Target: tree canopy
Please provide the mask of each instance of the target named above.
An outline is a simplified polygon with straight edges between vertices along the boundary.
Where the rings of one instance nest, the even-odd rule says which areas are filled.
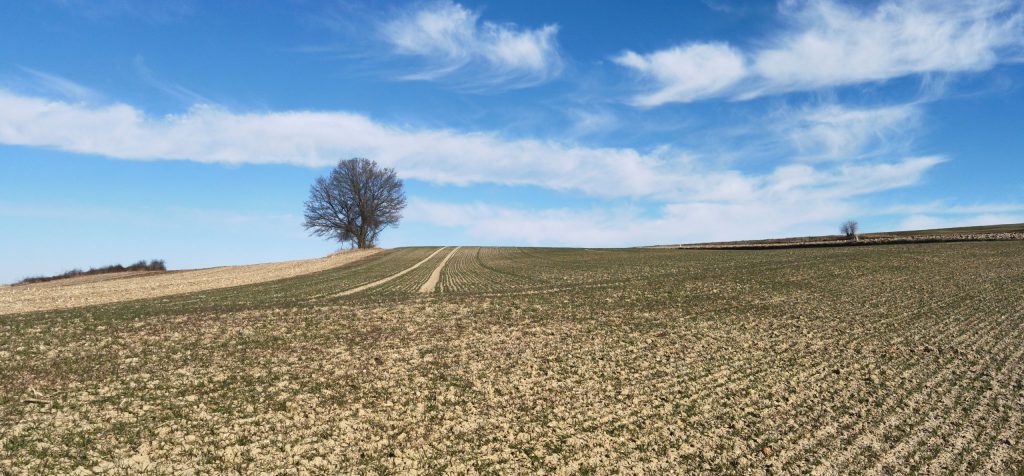
[[[374,161],[362,157],[340,161],[327,177],[319,177],[311,188],[309,199],[305,202],[304,226],[312,235],[332,238],[342,242],[349,242],[359,248],[367,248],[375,246],[382,230],[388,227],[397,225],[402,217],[401,212],[407,204],[401,181],[393,168],[382,168]]]

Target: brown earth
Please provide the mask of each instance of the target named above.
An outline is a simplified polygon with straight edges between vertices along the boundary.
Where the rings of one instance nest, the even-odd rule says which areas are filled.
[[[434,292],[440,279],[441,273],[445,266],[453,255],[461,248],[456,246],[441,262],[434,270],[429,279],[423,284],[419,290],[419,292],[424,293]]]
[[[338,293],[338,296],[345,296],[353,294],[382,285],[411,272],[435,256],[444,248],[438,248],[438,249],[424,259],[409,267],[399,272],[376,281]]]
[[[320,258],[271,263],[166,272],[132,272],[87,276],[58,280],[42,283],[0,287],[0,314],[4,314],[69,308],[90,305],[164,296],[271,281],[320,271],[344,265],[377,253],[380,249],[344,251]]]
[[[981,242],[783,250],[740,253],[638,249],[601,252],[559,248],[460,248],[442,268],[436,293],[417,291],[448,253],[425,247],[388,250],[349,265],[277,281],[195,294],[0,317],[0,474],[994,474],[1024,473],[1024,241]],[[338,293],[394,275],[419,262],[420,267],[378,286],[341,297]]]

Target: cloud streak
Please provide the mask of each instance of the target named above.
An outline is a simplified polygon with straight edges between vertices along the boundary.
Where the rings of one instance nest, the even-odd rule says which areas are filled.
[[[815,183],[838,187],[852,195],[884,188],[891,177],[909,183],[943,159],[932,157],[821,170],[805,165],[780,166],[769,176],[749,176],[732,170],[707,170],[685,153],[664,147],[645,152],[630,148],[591,147],[534,138],[508,139],[492,133],[406,127],[379,123],[366,116],[345,112],[294,111],[254,113],[236,113],[213,106],[195,106],[184,114],[152,117],[127,104],[93,105],[17,95],[0,89],[0,141],[5,144],[48,147],[71,152],[134,160],[188,160],[207,163],[290,164],[311,167],[327,166],[344,157],[365,156],[398,168],[404,176],[435,183],[462,185],[481,183],[534,186],[609,198],[633,197],[666,200],[688,197],[702,199],[739,196],[761,187],[779,190],[796,183],[795,174],[811,178]],[[854,188],[842,177],[864,175],[865,184]],[[893,177],[886,172],[893,167],[906,167]]]
[[[920,121],[921,112],[915,103],[869,108],[850,108],[832,104],[802,110],[783,125],[783,132],[789,139],[802,159],[811,161],[848,160],[887,152],[910,141],[910,131],[916,129]]]
[[[345,112],[294,111],[257,113],[235,113],[215,106],[199,105],[182,114],[152,117],[125,103],[99,106],[17,95],[0,89],[0,142],[17,145],[49,147],[65,151],[124,159],[149,160],[171,159],[211,163],[288,164],[311,167],[327,166],[344,157],[365,156],[399,168],[408,177],[444,184],[498,183],[508,185],[533,185],[559,190],[572,190],[600,196],[648,196],[666,192],[673,187],[661,174],[673,159],[669,155],[645,154],[629,148],[590,148],[537,139],[508,140],[491,133],[463,133],[447,129],[423,129],[382,124],[362,115]]]
[[[442,0],[398,13],[397,17],[381,23],[378,30],[381,37],[400,55],[419,57],[423,60],[423,69],[415,73],[404,75],[401,79],[414,80],[429,80],[450,79],[475,86],[519,88],[539,84],[556,76],[562,71],[563,63],[557,44],[558,25],[545,25],[536,29],[521,28],[513,24],[502,24],[480,20],[480,14],[448,0]]]
[[[648,78],[658,86],[655,91],[634,97],[634,104],[645,107],[657,106],[669,102],[688,102],[696,99],[718,95],[731,88],[748,74],[744,58],[741,52],[724,43],[699,43],[675,47],[643,55],[628,51],[613,59],[614,62],[631,69]]]
[[[1024,9],[1019,2],[1003,0],[978,0],[963,2],[932,2],[913,0],[891,0],[866,9],[830,1],[815,2],[803,1],[784,2],[780,12],[788,28],[754,47],[743,50],[724,43],[689,43],[645,54],[627,51],[614,58],[615,62],[636,72],[648,85],[648,91],[633,96],[632,103],[642,107],[652,107],[674,102],[688,102],[715,97],[744,100],[767,95],[881,81],[917,74],[977,72],[987,70],[1002,62],[1019,62],[1024,51]]]
[[[412,198],[408,211],[408,220],[465,231],[465,243],[518,244],[536,246],[595,246],[612,247],[705,242],[792,236],[805,236],[834,233],[837,224],[851,216],[864,217],[888,215],[895,210],[877,210],[833,195],[805,191],[791,196],[752,201],[671,203],[661,206],[653,215],[632,207],[580,209],[552,208],[527,210],[480,203],[460,204]],[[937,208],[933,205],[914,206],[916,212],[901,219],[896,228],[904,230],[1024,222],[1023,208],[1018,205],[990,204],[965,207]]]
[[[140,78],[146,83],[185,104],[210,104],[214,102],[190,89],[175,83],[161,79],[146,65],[144,57],[138,54],[133,61],[134,68]]]
[[[204,104],[177,115],[151,116],[127,104],[93,104],[24,96],[0,89],[0,143],[58,150],[128,160],[186,160],[204,163],[245,164],[286,164],[309,167],[332,166],[340,157],[365,156],[397,169],[403,177],[439,184],[533,186],[611,200],[638,200],[658,204],[658,217],[646,217],[641,209],[615,207],[587,212],[550,210],[524,212],[480,205],[423,204],[406,215],[465,228],[481,236],[504,236],[524,243],[627,245],[643,235],[645,242],[692,241],[810,232],[847,215],[861,197],[918,184],[928,171],[947,160],[939,155],[851,161],[789,161],[759,174],[711,166],[692,154],[664,146],[645,151],[622,147],[595,147],[538,138],[509,139],[494,133],[421,128],[381,123],[363,115],[339,111],[236,112]],[[811,129],[810,135],[833,136]],[[853,112],[858,121],[865,113]]]
[[[973,226],[1014,223],[1024,223],[1024,214],[1013,214],[984,213],[980,214],[967,216],[943,216],[916,214],[906,217],[899,223],[899,229],[904,230],[916,230]]]
[[[46,95],[52,95],[72,101],[94,103],[103,100],[103,95],[95,90],[66,78],[58,75],[22,66],[19,68],[23,74],[4,77],[4,83],[13,88],[23,92]]]

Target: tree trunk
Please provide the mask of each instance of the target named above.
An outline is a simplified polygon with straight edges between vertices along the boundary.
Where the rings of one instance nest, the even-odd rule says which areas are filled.
[[[357,240],[357,247],[360,249],[364,249],[368,247],[367,240],[367,232],[366,227],[360,227],[358,231]]]

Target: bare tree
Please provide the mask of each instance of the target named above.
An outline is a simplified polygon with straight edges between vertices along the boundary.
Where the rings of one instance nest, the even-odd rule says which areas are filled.
[[[856,240],[858,233],[858,222],[852,220],[848,220],[841,225],[840,229],[840,233],[847,237],[848,239],[852,239]]]
[[[396,225],[402,217],[401,212],[406,203],[402,182],[392,168],[380,168],[376,162],[363,158],[355,158],[340,161],[327,177],[319,177],[311,188],[310,197],[305,204],[305,218],[304,227],[314,235],[333,238],[341,242],[349,242],[359,248],[367,248],[375,246],[380,233],[386,227]]]

